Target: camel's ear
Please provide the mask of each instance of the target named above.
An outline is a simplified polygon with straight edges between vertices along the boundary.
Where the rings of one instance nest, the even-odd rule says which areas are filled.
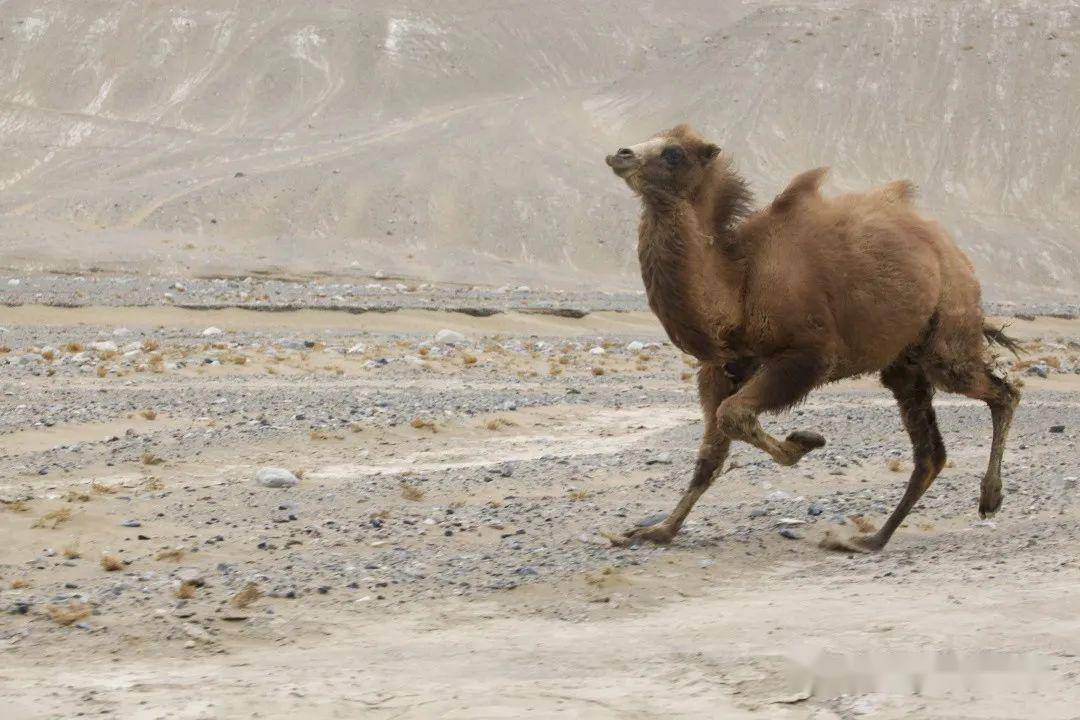
[[[703,165],[707,165],[719,155],[722,149],[714,143],[705,143],[698,149],[698,155]]]

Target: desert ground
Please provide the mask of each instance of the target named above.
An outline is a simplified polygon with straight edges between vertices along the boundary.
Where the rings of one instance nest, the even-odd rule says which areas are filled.
[[[547,0],[540,2],[385,0],[123,2],[118,0],[0,0],[0,718],[683,718],[1080,719],[1080,451],[1080,133],[1080,5],[1074,0]],[[911,469],[909,444],[890,395],[871,376],[822,388],[792,412],[766,419],[770,431],[819,430],[829,444],[787,469],[742,446],[671,546],[613,547],[606,537],[670,511],[691,475],[701,428],[692,361],[672,348],[645,304],[634,241],[640,204],[604,163],[604,155],[685,120],[731,155],[762,206],[802,170],[829,165],[826,195],[856,191],[905,177],[920,187],[916,203],[964,248],[981,279],[986,312],[1023,342],[1024,356],[999,360],[1025,386],[1005,458],[1005,504],[993,519],[978,518],[978,488],[991,443],[987,408],[943,393],[936,402],[950,463],[883,553],[846,555],[820,549],[820,538],[878,526],[900,497]]]
[[[1023,380],[1025,390],[1006,457],[1006,504],[992,521],[977,517],[978,484],[990,442],[986,407],[942,394],[936,402],[951,463],[883,553],[843,555],[817,547],[825,531],[849,533],[881,522],[900,496],[910,469],[909,446],[891,398],[871,377],[824,388],[794,412],[768,420],[772,430],[818,429],[830,443],[792,468],[781,468],[753,449],[741,447],[673,545],[615,548],[603,537],[670,509],[689,476],[701,427],[690,359],[672,348],[639,298],[408,286],[389,278],[357,288],[281,280],[280,305],[257,299],[271,294],[256,280],[143,284],[135,277],[37,277],[6,287],[0,322],[3,415],[0,419],[0,689],[11,717],[231,718],[236,717],[449,717],[1075,718],[1080,689],[1077,430],[1080,426],[1080,319],[1014,313],[1000,319],[1025,345],[1024,359],[1001,358],[1002,368]],[[255,479],[265,467],[290,471],[295,486],[269,488]],[[77,307],[44,302],[43,286],[82,301]],[[147,302],[121,306],[122,292]]]

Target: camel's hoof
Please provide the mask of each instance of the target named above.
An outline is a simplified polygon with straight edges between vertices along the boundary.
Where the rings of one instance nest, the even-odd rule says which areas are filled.
[[[979,514],[982,519],[988,519],[994,516],[1000,508],[1003,500],[1002,494],[999,491],[996,496],[992,495],[990,497],[980,496]]]
[[[876,535],[863,534],[846,537],[842,537],[832,530],[828,530],[818,545],[827,550],[842,552],[870,553],[879,551],[883,545],[876,539]]]
[[[675,533],[661,523],[651,526],[635,528],[620,535],[603,534],[615,547],[626,547],[639,544],[644,541],[665,545],[670,543],[674,537]]]
[[[824,437],[817,433],[809,431],[795,431],[788,435],[784,442],[786,452],[785,456],[777,460],[782,464],[788,466],[795,465],[804,456],[812,450],[822,447],[826,444]]]
[[[794,431],[787,436],[786,440],[803,448],[808,452],[822,447],[826,445],[826,440],[821,434],[810,431]]]

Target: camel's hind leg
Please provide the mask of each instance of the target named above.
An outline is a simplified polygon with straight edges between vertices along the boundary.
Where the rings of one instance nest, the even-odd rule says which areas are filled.
[[[914,465],[905,493],[897,506],[881,528],[874,535],[861,535],[846,540],[827,535],[822,544],[826,548],[840,550],[873,551],[882,549],[943,468],[946,460],[946,452],[936,421],[936,415],[932,405],[933,387],[923,371],[916,364],[902,360],[881,372],[881,382],[892,391],[899,405],[903,423],[912,442]]]
[[[826,444],[824,438],[816,432],[798,431],[792,433],[783,441],[778,441],[763,430],[757,416],[763,412],[783,410],[801,401],[825,376],[826,364],[822,356],[812,350],[784,352],[766,360],[750,380],[737,392],[722,403],[718,411],[719,429],[729,438],[746,442],[766,452],[782,465],[793,465],[807,453]]]
[[[696,502],[706,492],[721,469],[730,448],[730,440],[719,431],[716,415],[716,411],[721,402],[733,392],[734,385],[720,365],[703,365],[698,373],[699,396],[703,411],[705,428],[700,447],[694,473],[688,487],[672,512],[660,523],[646,527],[632,529],[621,536],[608,538],[616,545],[626,545],[642,540],[663,543],[669,543],[678,532]]]
[[[935,383],[950,391],[986,402],[991,412],[993,432],[989,463],[981,483],[979,511],[981,517],[986,518],[997,512],[1002,502],[1001,467],[1005,445],[1015,409],[1020,399],[1019,390],[1006,379],[997,376],[986,362],[972,363],[971,372],[961,373],[956,371],[936,373],[932,376]]]

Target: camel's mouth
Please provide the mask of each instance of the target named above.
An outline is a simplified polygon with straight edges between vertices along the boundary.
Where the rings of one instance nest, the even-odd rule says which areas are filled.
[[[624,180],[632,189],[634,186],[634,178],[643,166],[637,158],[632,158],[620,157],[620,155],[608,155],[606,161],[612,172]]]
[[[634,175],[640,168],[640,162],[638,158],[632,156],[628,157],[622,154],[616,154],[606,156],[606,164],[610,167],[617,176],[623,179],[628,179]]]

